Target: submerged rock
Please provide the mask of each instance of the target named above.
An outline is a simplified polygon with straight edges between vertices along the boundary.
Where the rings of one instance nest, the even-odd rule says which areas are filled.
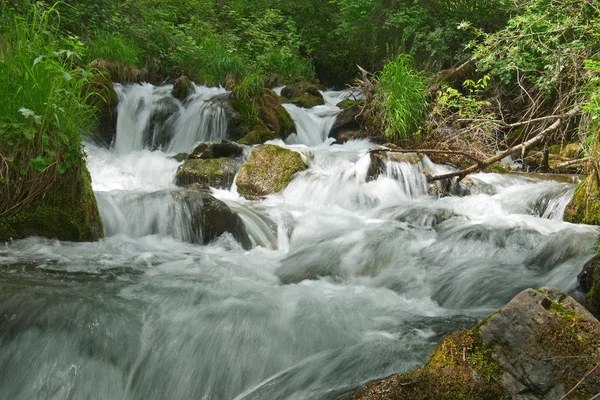
[[[301,82],[295,84],[289,85],[282,89],[281,93],[283,97],[287,98],[289,102],[303,108],[311,108],[325,103],[322,95],[318,89],[325,89],[309,82]]]
[[[519,294],[497,312],[490,315],[474,328],[447,336],[431,355],[427,364],[419,369],[408,373],[395,375],[367,384],[354,395],[352,399],[514,399],[525,400],[558,399],[578,383],[583,376],[594,368],[600,355],[600,324],[589,312],[567,295],[555,289],[544,288],[540,290],[527,289]],[[600,370],[589,375],[573,394],[573,398],[589,398],[600,391]]]
[[[293,175],[298,172],[307,169],[307,167],[299,153],[274,145],[262,145],[255,148],[248,159],[240,169],[236,182],[239,193],[247,198],[255,198],[278,192],[286,188],[291,180]]]

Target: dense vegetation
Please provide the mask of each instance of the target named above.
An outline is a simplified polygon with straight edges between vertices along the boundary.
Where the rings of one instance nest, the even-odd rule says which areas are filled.
[[[560,126],[545,137],[542,146],[572,142],[583,143],[586,155],[596,156],[600,121],[600,6],[591,1],[501,0],[454,1],[438,0],[335,0],[329,1],[251,0],[85,0],[57,2],[24,0],[0,2],[0,100],[4,107],[0,119],[0,184],[3,188],[0,215],[8,215],[44,193],[54,190],[66,180],[60,176],[79,175],[83,157],[81,138],[94,124],[93,96],[89,84],[99,72],[95,68],[112,62],[122,67],[122,81],[143,79],[158,83],[184,74],[197,82],[227,86],[241,99],[260,95],[262,88],[296,81],[317,79],[328,86],[352,83],[357,76],[356,64],[364,68],[361,87],[369,92],[362,110],[368,134],[374,138],[461,150],[484,156],[529,138],[560,120]],[[568,119],[561,118],[575,108],[577,112]]]

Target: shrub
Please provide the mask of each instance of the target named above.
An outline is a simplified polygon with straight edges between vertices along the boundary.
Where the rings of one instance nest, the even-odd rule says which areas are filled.
[[[379,86],[377,94],[377,100],[385,110],[385,126],[384,137],[388,140],[397,140],[408,137],[416,132],[425,113],[427,105],[425,93],[427,86],[425,79],[413,69],[413,61],[410,56],[402,54],[386,64],[379,78]]]

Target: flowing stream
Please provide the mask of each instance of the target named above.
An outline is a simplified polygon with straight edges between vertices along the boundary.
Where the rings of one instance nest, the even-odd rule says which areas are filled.
[[[246,399],[344,399],[366,381],[419,367],[445,333],[474,325],[479,319],[498,308],[524,288],[550,285],[571,292],[598,233],[595,227],[562,223],[562,213],[575,185],[520,175],[476,174],[454,190],[456,196],[441,198],[429,195],[422,170],[440,173],[449,170],[424,158],[416,164],[387,161],[384,173],[374,180],[368,180],[370,142],[363,140],[333,146],[327,136],[338,112],[335,104],[348,94],[325,92],[326,105],[307,110],[288,105],[299,132],[280,145],[302,153],[311,168],[297,175],[286,190],[255,203],[241,199],[234,188],[212,192],[240,214],[254,246],[246,250],[228,233],[207,245],[194,244],[188,209],[178,202],[173,178],[179,163],[170,156],[191,149],[196,141],[219,140],[227,136],[227,121],[217,99],[225,91],[197,86],[195,95],[184,103],[172,98],[169,86],[139,85],[119,88],[118,133],[111,149],[87,143],[88,162],[107,238],[95,243],[71,243],[32,237],[0,246],[0,399]]]

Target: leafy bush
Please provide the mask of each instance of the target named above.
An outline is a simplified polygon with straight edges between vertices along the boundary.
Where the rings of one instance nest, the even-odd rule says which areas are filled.
[[[425,94],[427,86],[425,79],[413,69],[413,60],[411,56],[401,54],[393,61],[387,62],[379,78],[378,98],[385,110],[386,124],[384,135],[387,140],[397,140],[408,137],[416,132],[425,113],[427,105]]]

